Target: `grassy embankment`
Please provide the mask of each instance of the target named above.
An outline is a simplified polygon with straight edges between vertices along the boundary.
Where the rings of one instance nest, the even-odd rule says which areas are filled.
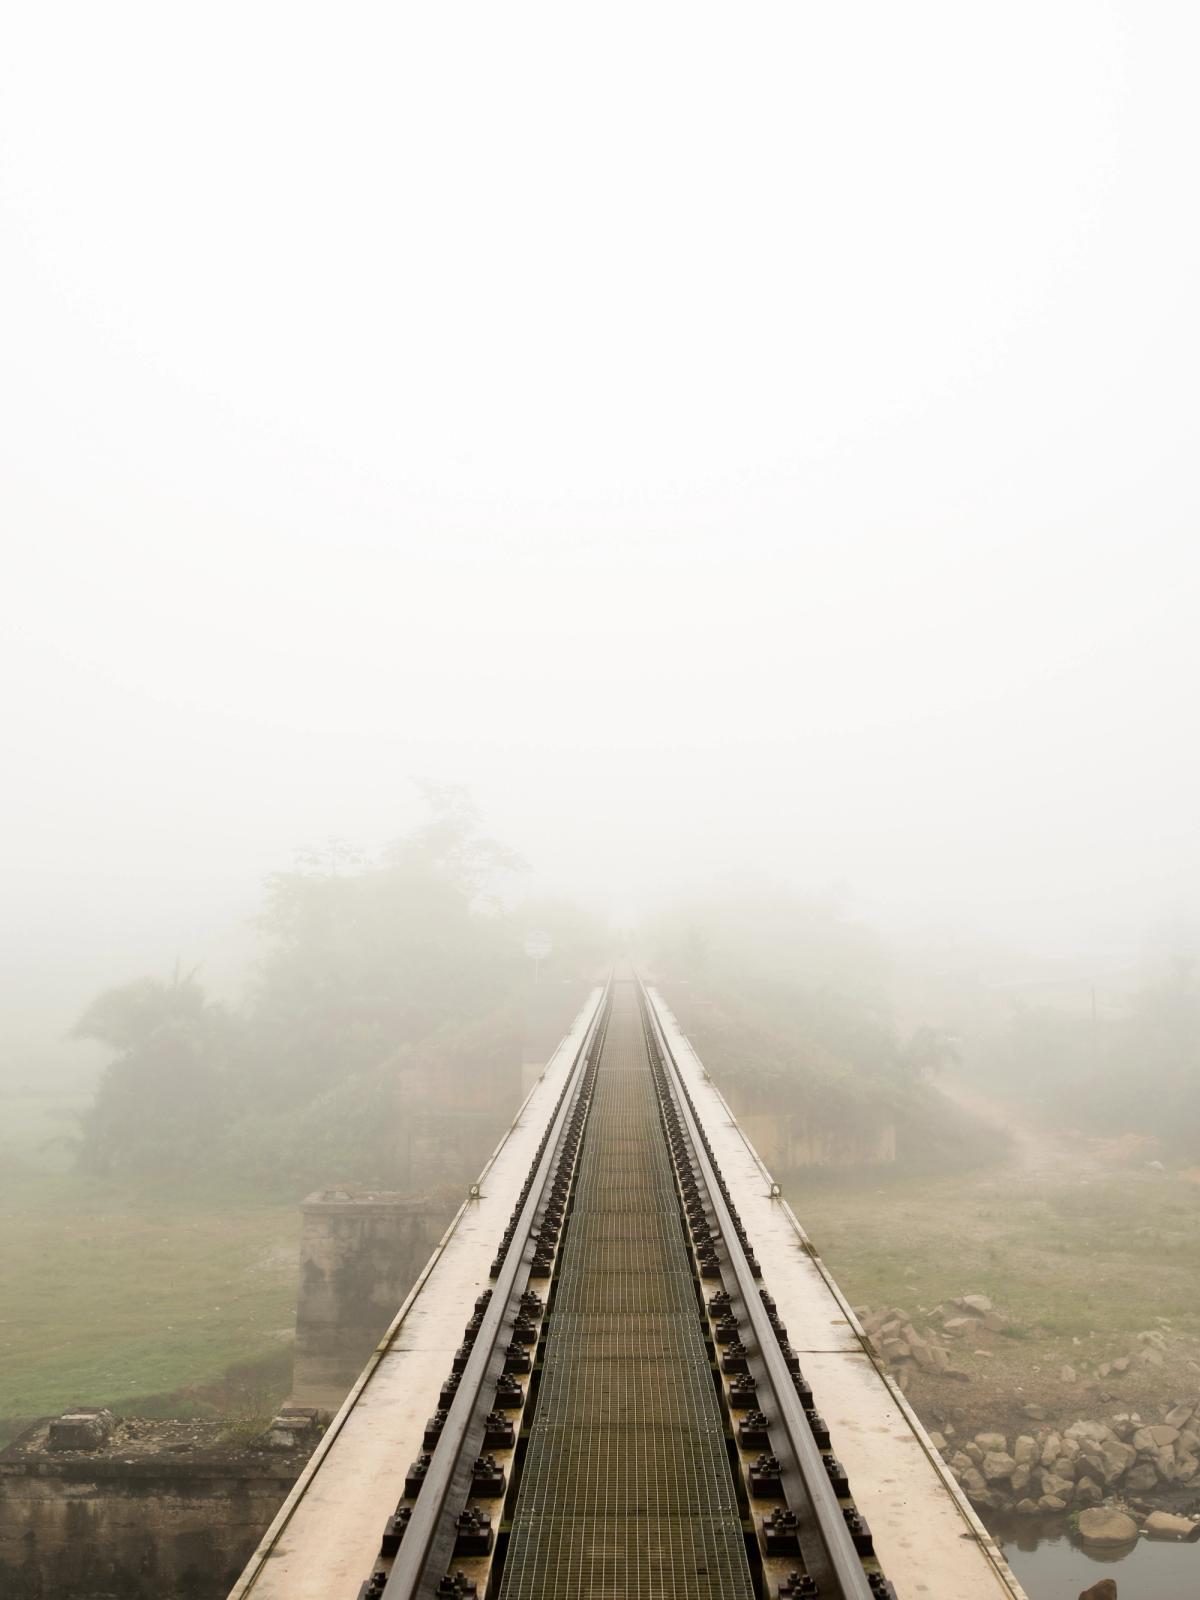
[[[290,1377],[290,1343],[296,1291],[297,1207],[222,1184],[202,1188],[182,1175],[152,1183],[102,1182],[74,1173],[64,1141],[85,1098],[66,1092],[4,1095],[0,1109],[0,1441],[11,1436],[26,1419],[77,1404],[107,1404],[132,1413],[177,1415],[223,1413],[235,1418],[261,1413],[286,1394]]]
[[[901,1307],[915,1316],[961,1294],[986,1293],[1012,1323],[1003,1334],[978,1333],[954,1347],[954,1361],[973,1375],[971,1385],[916,1376],[913,1394],[919,1409],[957,1408],[979,1423],[1009,1419],[1027,1402],[1044,1405],[1050,1419],[1067,1421],[1133,1407],[1148,1411],[1200,1390],[1200,1187],[1182,1175],[1134,1166],[1107,1166],[1082,1144],[1076,1154],[1028,1173],[1012,1162],[988,1171],[939,1178],[797,1177],[786,1187],[791,1203],[852,1304]],[[1138,1356],[1148,1345],[1136,1336],[1157,1329],[1165,1342],[1157,1360]],[[1135,1357],[1128,1372],[1100,1375],[1096,1368],[1126,1355]],[[1074,1368],[1075,1381],[1063,1380],[1063,1366]]]

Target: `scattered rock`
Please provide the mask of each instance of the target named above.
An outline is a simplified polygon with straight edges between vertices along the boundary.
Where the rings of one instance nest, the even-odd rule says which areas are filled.
[[[1163,1424],[1141,1427],[1134,1433],[1132,1443],[1138,1451],[1155,1451],[1169,1445],[1173,1445],[1179,1437],[1179,1429]]]
[[[1007,1449],[1007,1438],[1005,1434],[997,1432],[980,1432],[975,1435],[974,1442],[982,1451],[987,1452],[1003,1451]]]
[[[986,1452],[980,1469],[985,1479],[989,1482],[1010,1479],[1016,1466],[1014,1458],[1004,1450]]]
[[[1070,1364],[1064,1364],[1060,1369],[1059,1377],[1062,1382],[1067,1383],[1074,1383],[1076,1380],[1076,1371]]]
[[[1103,1465],[1103,1474],[1106,1485],[1111,1485],[1134,1465],[1136,1458],[1136,1453],[1132,1447],[1123,1443],[1116,1439],[1111,1439],[1100,1445],[1100,1455]]]
[[[1065,1438],[1079,1442],[1086,1441],[1101,1443],[1113,1439],[1113,1429],[1105,1424],[1093,1421],[1082,1420],[1073,1424],[1065,1430]]]
[[[1155,1489],[1158,1482],[1158,1475],[1153,1465],[1147,1462],[1140,1462],[1126,1473],[1123,1486],[1127,1494],[1145,1494]]]
[[[1043,1498],[1049,1496],[1058,1500],[1061,1504],[1066,1505],[1074,1494],[1074,1483],[1069,1479],[1060,1477],[1056,1474],[1044,1470],[1041,1474],[1041,1486],[1043,1493]]]
[[[1148,1538],[1177,1540],[1188,1539],[1196,1530],[1197,1525],[1188,1518],[1161,1511],[1155,1511],[1147,1517],[1144,1530]]]
[[[1134,1542],[1138,1535],[1138,1527],[1133,1518],[1127,1514],[1110,1507],[1094,1507],[1081,1511],[1078,1518],[1078,1535],[1084,1543],[1102,1547],[1114,1547]]]
[[[1080,1593],[1078,1600],[1118,1600],[1117,1586],[1114,1579],[1109,1578],[1101,1580]]]
[[[103,1447],[112,1436],[115,1425],[114,1413],[104,1408],[80,1407],[64,1413],[49,1424],[47,1448],[52,1451],[83,1450],[92,1451]]]

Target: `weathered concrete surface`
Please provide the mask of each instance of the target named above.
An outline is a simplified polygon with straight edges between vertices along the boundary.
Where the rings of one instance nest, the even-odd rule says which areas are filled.
[[[432,1200],[417,1200],[390,1193],[339,1188],[311,1194],[303,1203],[292,1402],[336,1412],[425,1264],[451,1217],[454,1206]]]
[[[35,1424],[0,1456],[0,1594],[7,1600],[217,1600],[224,1596],[301,1470],[309,1447],[288,1451],[255,1448],[232,1450],[219,1442],[220,1426],[207,1423],[118,1421],[108,1439],[95,1449],[48,1449],[51,1418]]]

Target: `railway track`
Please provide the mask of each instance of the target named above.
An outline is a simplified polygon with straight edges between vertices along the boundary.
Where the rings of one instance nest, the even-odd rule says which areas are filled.
[[[491,1265],[491,1286],[477,1300],[394,1512],[380,1531],[379,1557],[359,1590],[360,1600],[750,1600],[896,1600],[810,1389],[654,1013],[637,978],[616,978],[580,1047]]]

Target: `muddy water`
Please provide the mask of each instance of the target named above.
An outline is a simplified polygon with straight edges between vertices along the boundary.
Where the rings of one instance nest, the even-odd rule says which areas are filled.
[[[988,1518],[988,1524],[1030,1600],[1075,1600],[1079,1593],[1106,1576],[1117,1582],[1119,1600],[1195,1600],[1200,1594],[1200,1543],[1180,1544],[1139,1539],[1135,1545],[1114,1551],[1080,1545],[1067,1524]]]

